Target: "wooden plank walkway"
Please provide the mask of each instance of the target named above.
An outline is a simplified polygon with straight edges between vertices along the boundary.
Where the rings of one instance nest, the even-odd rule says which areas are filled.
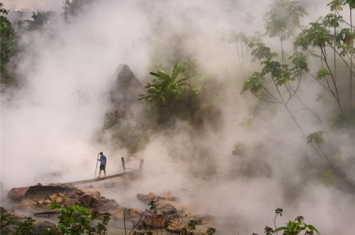
[[[68,184],[72,185],[76,185],[89,183],[101,181],[114,178],[123,176],[128,175],[132,175],[137,174],[137,175],[141,173],[143,169],[143,163],[144,163],[143,159],[141,159],[139,165],[139,169],[132,169],[126,168],[124,158],[122,157],[121,159],[124,172],[117,174],[112,175],[100,178],[97,178],[85,180],[70,182],[66,183],[62,183],[59,185],[64,185]],[[126,171],[128,169],[131,171]]]
[[[67,184],[73,185],[77,185],[89,183],[101,181],[118,177],[129,175],[139,174],[142,171],[138,170],[134,170],[130,171],[124,172],[121,173],[108,176],[104,177],[91,179],[78,181],[69,182],[65,183],[61,183],[60,185],[69,185]]]

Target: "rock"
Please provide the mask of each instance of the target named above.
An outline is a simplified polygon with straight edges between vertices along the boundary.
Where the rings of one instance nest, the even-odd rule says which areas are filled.
[[[14,205],[13,210],[14,211],[35,211],[38,206],[38,201],[29,199],[22,199],[21,202],[18,203]]]
[[[137,198],[142,201],[146,203],[150,203],[148,202],[153,201],[156,199],[156,195],[155,194],[150,192],[148,195],[141,194],[137,194]]]
[[[44,210],[48,210],[48,205],[53,204],[58,204],[62,207],[69,207],[74,205],[78,203],[83,206],[90,209],[94,209],[101,212],[105,212],[109,210],[114,210],[118,208],[118,204],[113,200],[106,199],[105,197],[101,197],[100,192],[96,190],[90,189],[81,190],[69,185],[52,185],[44,186],[39,184],[35,186],[28,187],[27,190],[25,188],[17,189],[13,188],[9,193],[12,197],[17,199],[18,203],[13,207],[14,211],[28,211],[32,213],[40,212]]]
[[[71,192],[75,190],[75,188],[69,186],[63,185],[50,185],[46,186],[40,185],[35,185],[37,186],[33,186],[29,187],[24,196],[24,198],[35,199],[41,199],[46,198],[56,193],[64,193],[66,194]]]
[[[63,205],[65,207],[69,207],[74,206],[76,202],[73,200],[68,200],[64,202]]]
[[[0,213],[1,215],[5,215],[5,216],[9,214],[9,212],[4,208],[0,206]]]
[[[178,213],[177,209],[173,206],[169,204],[166,204],[162,205],[158,205],[156,209],[157,216],[158,215],[173,215]]]
[[[22,199],[29,188],[30,187],[23,187],[21,188],[12,188],[10,191],[9,190],[7,195],[9,199],[13,200],[18,201]]]
[[[116,209],[120,206],[119,205],[115,200],[109,200],[103,197],[97,198],[91,197],[91,199],[90,208],[91,208],[98,211],[103,212],[111,211]]]
[[[65,198],[62,198],[66,196],[62,193],[55,193],[57,194],[53,194],[49,196],[51,203],[58,204],[62,203],[64,199]]]
[[[187,220],[183,220],[179,217],[172,219],[169,222],[168,226],[166,227],[167,231],[172,232],[170,233],[175,233],[179,234],[182,230],[188,226],[189,221]]]
[[[82,195],[82,193],[89,195],[90,195],[95,198],[97,198],[97,199],[101,197],[101,193],[100,192],[96,190],[90,189],[86,188],[88,189],[82,189],[80,193],[78,191],[78,194]]]
[[[117,71],[117,75],[115,83],[112,87],[110,92],[111,102],[112,104],[117,105],[121,104],[122,103],[129,103],[136,102],[138,101],[137,97],[139,97],[139,94],[143,93],[144,90],[143,86],[135,76],[131,70],[127,65],[123,64],[122,64],[118,66]]]
[[[48,233],[50,231],[49,235],[50,234],[55,235],[59,235],[61,234],[59,230],[57,228],[55,224],[48,221],[44,221],[40,222],[36,222],[34,223],[33,232],[34,235],[39,235],[43,234],[46,229]]]
[[[128,219],[136,218],[141,217],[142,213],[142,212],[132,208],[128,208],[120,207],[113,211],[112,214],[112,218],[114,219],[123,220],[123,218]]]
[[[156,200],[158,201],[162,200],[167,201],[171,201],[180,202],[180,199],[177,197],[172,196],[169,192],[168,194],[160,196],[159,197],[158,195]]]
[[[91,202],[92,198],[91,195],[85,194],[83,195],[79,198],[79,201],[81,205],[87,208],[90,207]]]
[[[144,219],[142,223],[143,223],[143,227],[152,228],[152,229],[163,228],[165,227],[167,221],[165,217],[161,215],[145,215]]]
[[[138,100],[140,94],[144,93],[144,87],[135,76],[131,70],[127,65],[122,64],[118,66],[116,73],[116,79],[112,82],[110,92],[109,90],[110,102],[110,106],[108,111],[105,116],[104,129],[108,129],[120,123],[120,120],[125,119],[123,118],[138,116],[141,109],[140,107],[144,105],[144,103]],[[115,185],[106,185],[109,187]]]

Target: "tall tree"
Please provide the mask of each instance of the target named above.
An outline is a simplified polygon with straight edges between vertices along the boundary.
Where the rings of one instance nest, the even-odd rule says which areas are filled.
[[[16,35],[11,23],[5,16],[0,16],[0,49],[1,47],[0,54],[0,69],[1,83],[7,84],[11,84],[13,82],[13,78],[7,67],[8,64],[12,55],[14,54],[16,46]],[[7,14],[7,10],[3,8],[3,4],[1,2],[0,4],[0,12],[6,14]]]

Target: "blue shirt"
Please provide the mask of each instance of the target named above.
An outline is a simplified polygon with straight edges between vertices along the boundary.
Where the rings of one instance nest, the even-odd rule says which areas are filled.
[[[102,155],[100,157],[100,165],[106,165],[106,156]]]

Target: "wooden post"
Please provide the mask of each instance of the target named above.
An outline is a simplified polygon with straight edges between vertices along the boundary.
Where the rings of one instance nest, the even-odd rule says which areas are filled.
[[[142,159],[140,160],[139,171],[142,171],[143,170],[143,166],[144,160]]]
[[[126,169],[125,164],[124,157],[121,157],[121,158],[123,169],[124,172]]]

